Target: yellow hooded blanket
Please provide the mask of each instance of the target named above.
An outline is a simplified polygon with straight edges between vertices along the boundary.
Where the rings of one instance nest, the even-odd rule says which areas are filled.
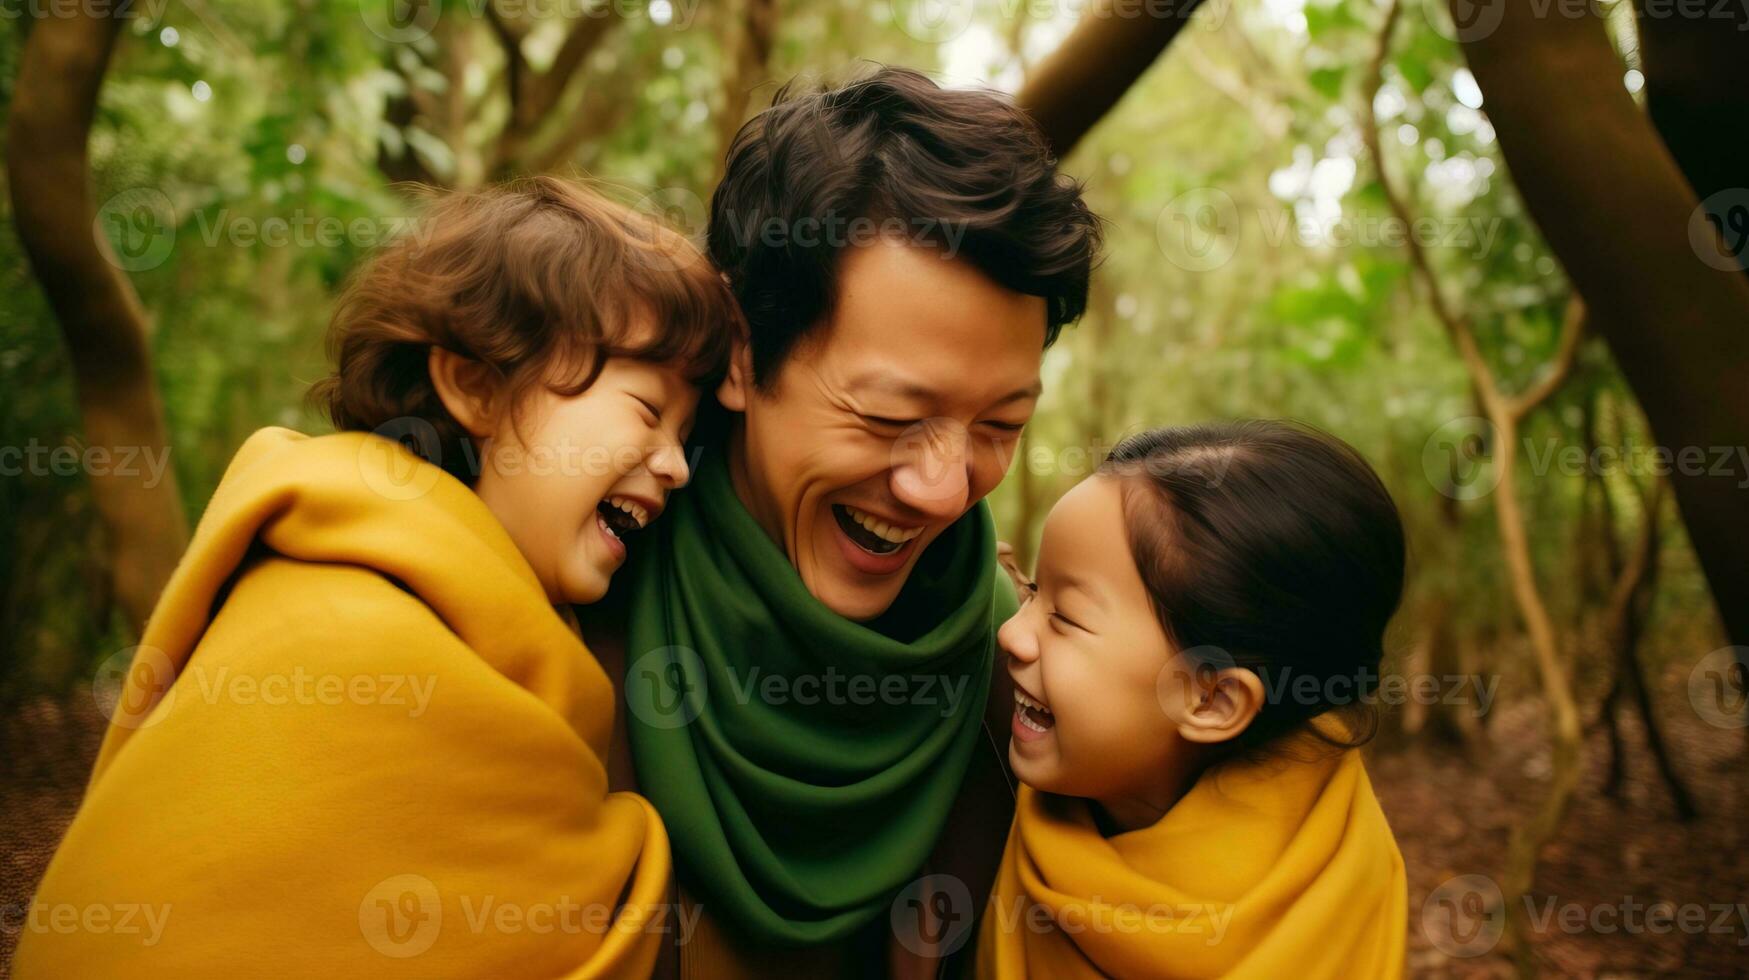
[[[999,877],[981,928],[977,975],[988,980],[1017,980],[1028,977],[1207,978],[1401,978],[1406,931],[1406,877],[1402,860],[1356,750],[1312,762],[1236,763],[1213,767],[1156,825],[1107,838],[1096,828],[1087,801],[1022,789]]]
[[[665,913],[671,870],[667,837],[656,812],[639,796],[607,792],[605,769],[615,698],[603,670],[557,614],[509,536],[471,490],[390,440],[355,432],[314,438],[274,428],[255,434],[236,455],[154,613],[119,691],[86,797],[30,908],[14,967],[17,978],[198,977],[647,977],[673,917]]]

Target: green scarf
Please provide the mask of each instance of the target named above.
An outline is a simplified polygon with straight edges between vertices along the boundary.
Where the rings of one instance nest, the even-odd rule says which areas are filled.
[[[882,913],[928,858],[955,800],[980,731],[993,663],[995,628],[1016,608],[1012,588],[998,583],[993,521],[982,503],[946,530],[921,556],[892,607],[876,621],[861,624],[836,615],[809,593],[781,548],[767,536],[736,495],[721,442],[707,450],[690,487],[672,497],[667,513],[634,546],[627,641],[626,717],[639,786],[666,822],[681,879],[712,915],[758,943],[806,947],[842,938]]]

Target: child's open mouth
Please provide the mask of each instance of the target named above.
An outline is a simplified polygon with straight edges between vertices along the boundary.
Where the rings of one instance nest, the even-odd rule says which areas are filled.
[[[639,502],[625,497],[614,495],[603,500],[597,505],[598,525],[611,543],[618,546],[619,553],[623,558],[626,542],[647,525],[651,516],[650,511]]]
[[[1016,704],[1013,728],[1015,736],[1028,741],[1041,737],[1054,727],[1054,715],[1045,705],[1029,696],[1017,688],[1014,693]]]

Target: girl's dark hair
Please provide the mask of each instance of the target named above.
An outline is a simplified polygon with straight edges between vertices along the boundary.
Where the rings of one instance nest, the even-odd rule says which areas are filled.
[[[1102,243],[1098,218],[1085,205],[1078,182],[1063,174],[1031,118],[1000,92],[944,88],[914,69],[883,67],[839,87],[822,91],[792,82],[739,131],[728,150],[724,176],[712,197],[708,251],[727,277],[748,321],[754,381],[768,387],[796,342],[821,325],[832,311],[840,255],[869,225],[903,228],[909,238],[966,260],[1009,290],[1046,299],[1046,347],[1085,310],[1090,274]]]
[[[1325,740],[1349,748],[1363,743],[1377,730],[1375,699],[1387,625],[1398,606],[1404,586],[1406,551],[1401,518],[1385,486],[1364,458],[1346,443],[1308,425],[1283,420],[1246,420],[1150,430],[1122,441],[1099,469],[1121,480],[1132,554],[1167,636],[1199,668],[1244,667],[1264,681],[1266,703],[1232,749],[1253,750],[1328,712],[1338,712],[1348,730],[1334,734],[1324,725],[1306,726]]]

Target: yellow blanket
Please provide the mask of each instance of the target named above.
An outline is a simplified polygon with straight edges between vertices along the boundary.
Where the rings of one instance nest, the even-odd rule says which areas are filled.
[[[180,977],[647,977],[673,916],[666,914],[671,869],[667,837],[655,810],[634,794],[608,793],[605,769],[615,696],[603,670],[557,614],[507,534],[470,490],[389,440],[354,432],[317,438],[272,428],[253,435],[236,456],[154,613],[117,700],[84,802],[30,907],[14,967],[17,978]]]
[[[1106,838],[1096,828],[1086,801],[1021,789],[1015,822],[979,939],[977,975],[998,980],[1029,977],[1292,978],[1395,978],[1403,976],[1407,902],[1405,868],[1357,751],[1312,761],[1237,764],[1213,767],[1155,826]]]

